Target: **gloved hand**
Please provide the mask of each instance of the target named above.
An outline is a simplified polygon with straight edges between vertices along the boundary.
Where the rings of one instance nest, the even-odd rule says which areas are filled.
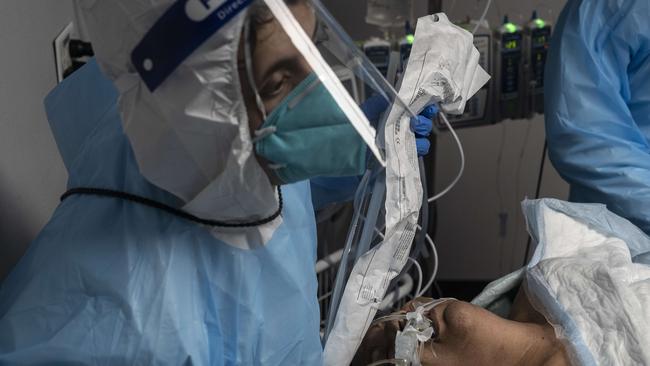
[[[438,108],[434,105],[430,105],[423,110],[417,117],[413,117],[410,124],[411,130],[415,133],[416,141],[416,145],[418,156],[422,157],[429,153],[430,145],[428,138],[433,129],[433,124],[432,119],[435,118],[438,113]],[[382,97],[378,95],[374,95],[367,99],[360,107],[373,126],[376,127],[381,116],[388,106],[388,102]]]
[[[415,133],[416,141],[416,145],[418,156],[422,157],[428,154],[430,149],[430,142],[428,138],[433,129],[433,120],[437,115],[439,111],[436,105],[430,105],[425,108],[418,116],[411,118],[411,130]]]
[[[312,203],[317,210],[336,202],[344,202],[352,200],[361,178],[362,177],[319,177],[311,179]],[[430,144],[427,137],[429,136],[433,128],[433,124],[432,119],[438,114],[438,109],[433,105],[424,109],[419,116],[412,118],[410,125],[415,134],[416,140],[416,145],[418,156],[423,156],[429,153]],[[388,107],[389,103],[380,96],[376,95],[366,100],[360,107],[373,126],[377,127],[380,118],[382,114]],[[394,337],[390,338],[394,341]]]

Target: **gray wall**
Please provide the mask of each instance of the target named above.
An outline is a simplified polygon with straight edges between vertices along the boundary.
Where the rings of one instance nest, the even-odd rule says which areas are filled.
[[[460,130],[459,136],[464,146],[466,157],[466,170],[458,185],[438,202],[439,222],[436,243],[440,257],[439,280],[492,280],[523,265],[527,236],[519,202],[526,197],[534,197],[545,138],[543,116],[537,116],[531,120],[507,121],[501,124]],[[492,27],[500,23],[507,12],[511,21],[523,24],[529,20],[533,9],[537,9],[539,15],[554,23],[565,2],[564,0],[538,1],[494,0],[486,18]],[[357,40],[380,34],[377,29],[364,23],[366,1],[324,0],[330,9],[350,34]],[[459,161],[457,149],[449,133],[443,133],[438,139],[438,148],[436,158],[436,184],[440,191],[456,176]],[[479,17],[485,5],[485,0],[444,0],[443,9],[452,20]],[[541,196],[567,199],[568,188],[547,160],[541,187]],[[413,0],[416,16],[427,14],[427,0]],[[507,215],[505,235],[500,235],[500,214]]]
[[[56,85],[52,40],[71,19],[71,1],[13,0],[1,0],[0,5],[0,46],[3,50],[0,59],[0,232],[0,280],[8,272],[46,222],[58,202],[58,198],[65,188],[66,173],[47,123],[42,103],[44,96]]]

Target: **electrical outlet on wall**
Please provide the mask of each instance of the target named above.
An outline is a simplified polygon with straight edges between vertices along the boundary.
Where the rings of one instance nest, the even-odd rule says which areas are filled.
[[[57,36],[54,41],[54,51],[57,81],[59,84],[64,78],[65,71],[72,67],[73,63],[69,50],[70,42],[72,40],[74,29],[74,23],[70,22]]]

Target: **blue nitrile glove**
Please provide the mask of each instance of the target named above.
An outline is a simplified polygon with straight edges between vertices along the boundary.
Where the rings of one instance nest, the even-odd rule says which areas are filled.
[[[381,95],[374,94],[363,102],[360,107],[368,119],[372,126],[376,128],[380,118],[383,112],[388,108],[389,104]]]
[[[433,129],[433,123],[432,119],[436,117],[438,113],[438,108],[434,105],[430,105],[423,110],[418,116],[411,119],[411,130],[415,133],[416,141],[416,146],[417,152],[420,157],[427,155],[429,153],[430,145],[428,138]]]
[[[361,178],[362,177],[318,177],[310,179],[311,185],[312,201],[315,209],[318,210],[332,203],[339,202],[344,202],[352,200]],[[430,144],[427,138],[431,133],[433,128],[433,124],[432,119],[437,115],[438,111],[435,105],[431,105],[423,110],[417,117],[412,118],[411,123],[411,128],[415,135],[417,152],[419,156],[423,156],[429,153]],[[377,95],[367,99],[360,107],[372,125],[376,127],[382,114],[389,105],[385,99]]]
[[[429,153],[430,145],[428,138],[433,129],[433,124],[432,120],[438,113],[438,108],[434,105],[430,105],[423,110],[417,117],[412,118],[410,123],[411,129],[415,134],[416,140],[416,145],[418,156],[422,157]],[[388,102],[382,97],[378,95],[373,95],[364,102],[361,106],[363,112],[375,128],[382,114],[388,106]]]

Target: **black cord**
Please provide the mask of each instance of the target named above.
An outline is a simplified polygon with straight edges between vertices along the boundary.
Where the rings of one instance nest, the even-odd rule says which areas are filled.
[[[546,139],[545,141],[539,171],[535,196],[535,200],[539,198],[541,189],[541,184],[544,170],[547,151],[548,147]],[[524,266],[526,265],[529,255],[532,239],[530,235],[528,235],[527,245],[526,248],[524,260]]]
[[[231,223],[219,221],[200,218],[182,210],[151,199],[124,192],[107,189],[95,188],[74,188],[67,191],[61,196],[61,202],[73,195],[91,195],[121,199],[157,209],[161,210],[181,218],[195,222],[203,225],[216,227],[237,228],[253,227],[263,225],[272,221],[281,215],[283,204],[282,192],[279,185],[276,192],[278,192],[279,206],[278,210],[269,217],[256,221],[248,223]]]
[[[429,162],[427,171],[427,176],[428,192],[435,192],[435,188],[437,147],[438,146],[437,139],[437,135],[435,135],[430,139],[431,145],[430,149],[431,153],[427,157]],[[438,200],[431,203],[428,202],[428,197],[425,197],[425,204],[430,206],[428,218],[428,224],[427,231],[430,235],[431,239],[436,242],[438,230]],[[426,296],[434,297],[434,287],[437,298],[444,297],[436,278],[434,279],[432,287],[423,295]],[[426,268],[428,271],[429,262],[425,262],[423,266],[423,274]],[[432,258],[433,260],[433,253],[431,253]],[[431,272],[434,268],[430,268]]]

